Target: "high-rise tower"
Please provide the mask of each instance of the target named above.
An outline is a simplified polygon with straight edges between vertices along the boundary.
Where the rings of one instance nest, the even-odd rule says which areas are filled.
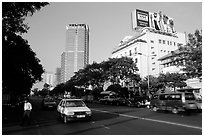
[[[69,26],[66,26],[66,43],[65,50],[62,54],[61,57],[61,82],[65,82],[71,78],[74,74],[74,72],[76,72],[80,69],[84,68],[89,62],[89,29],[88,25],[84,24],[69,24]]]

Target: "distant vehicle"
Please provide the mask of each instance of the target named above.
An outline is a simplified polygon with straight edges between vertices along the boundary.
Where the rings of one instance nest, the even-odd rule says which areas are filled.
[[[81,99],[83,99],[84,102],[88,102],[91,103],[95,100],[94,99],[93,95],[84,95],[86,96],[82,96]]]
[[[119,105],[131,106],[135,106],[138,107],[139,106],[140,108],[140,102],[134,102],[136,101],[132,98],[124,98],[118,97],[120,98],[115,98],[117,99],[113,100],[113,104],[118,106]]]
[[[117,99],[117,97],[113,95],[109,96],[105,96],[99,100],[100,103],[107,104],[114,104]]]
[[[43,99],[42,102],[42,107],[43,109],[48,108],[56,108],[57,106],[57,104],[55,100],[53,99],[55,98],[47,97]]]
[[[197,103],[193,93],[192,93],[174,92],[172,93],[162,93],[154,95],[152,100],[150,102],[150,107],[153,111],[162,110],[167,110],[171,111],[176,114],[181,111],[196,110],[198,109]]]
[[[91,120],[92,116],[92,112],[91,111],[86,105],[83,101],[82,99],[74,99],[66,98],[61,100],[57,107],[58,116],[59,118],[63,118],[63,120],[65,124],[69,121],[76,120]]]
[[[127,104],[125,105],[129,106],[133,106],[138,108],[143,107],[147,107],[149,102],[143,98],[141,97],[134,97],[136,98],[131,98],[127,99]]]
[[[196,102],[198,107],[198,111],[201,112],[202,112],[202,99],[196,99]]]
[[[124,98],[119,97],[113,100],[113,104],[118,106],[121,105],[127,105],[128,101],[128,100]]]
[[[183,92],[187,93],[185,92],[189,93],[189,92],[194,94],[195,95],[196,103],[197,101],[198,111],[201,112],[202,112],[202,96],[201,89],[199,88],[186,88],[182,89],[178,89],[179,92]]]

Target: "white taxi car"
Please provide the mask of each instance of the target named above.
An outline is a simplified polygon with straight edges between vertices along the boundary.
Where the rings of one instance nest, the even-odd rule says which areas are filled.
[[[66,98],[61,100],[57,107],[58,116],[59,118],[63,118],[64,123],[67,123],[68,121],[75,120],[91,120],[92,114],[91,110],[86,106],[82,99],[72,99]]]

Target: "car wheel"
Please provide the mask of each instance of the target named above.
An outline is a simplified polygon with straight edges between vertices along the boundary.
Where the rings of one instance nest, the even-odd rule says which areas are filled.
[[[152,110],[155,112],[159,109],[155,106],[153,106]]]
[[[172,111],[173,114],[177,114],[178,113],[178,109],[177,108],[173,108]]]
[[[63,117],[63,121],[66,125],[67,121],[67,116],[65,114]]]
[[[142,107],[141,106],[140,103],[137,103],[136,106],[138,108]]]

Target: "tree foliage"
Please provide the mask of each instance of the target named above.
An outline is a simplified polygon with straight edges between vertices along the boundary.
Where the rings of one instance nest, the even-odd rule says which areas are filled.
[[[93,92],[94,95],[95,93],[98,97],[98,91],[101,91],[101,88],[104,85],[105,81],[112,81],[113,84],[118,84],[122,81],[119,80],[127,81],[126,80],[137,82],[140,81],[140,77],[137,73],[138,68],[131,58],[123,57],[121,58],[110,58],[106,61],[104,61],[100,63],[93,62],[93,64],[91,64],[87,65],[84,69],[81,69],[77,72],[75,74],[70,80],[66,82],[63,89],[69,91],[72,89],[73,93],[76,92],[76,88],[75,89],[72,87],[76,87],[86,88],[90,85],[92,85],[94,87]],[[56,88],[60,88],[58,86],[54,89],[56,92]],[[96,90],[99,89],[100,89],[100,90]]]
[[[188,85],[184,82],[187,80],[187,76],[186,78],[185,74],[175,73],[168,73],[164,74],[160,74],[158,78],[159,82],[164,84],[166,87],[170,87],[174,89],[174,92],[177,87],[180,88],[187,86]]]
[[[2,5],[2,84],[3,90],[10,91],[15,94],[30,93],[30,90],[34,82],[41,80],[41,75],[44,71],[39,59],[37,58],[35,54],[30,47],[27,40],[23,39],[21,36],[22,33],[26,33],[29,29],[28,25],[24,23],[25,18],[29,15],[31,15],[42,7],[48,4],[48,3],[23,2],[3,2]]]
[[[152,94],[156,93],[159,89],[163,88],[164,84],[159,81],[158,77],[155,77],[151,75],[149,75],[149,77],[148,76],[141,80],[140,82],[140,86],[143,91],[142,95],[143,94],[146,94],[148,89],[148,78],[149,78],[149,93]]]
[[[7,35],[10,33],[21,33],[19,34],[25,33],[27,32],[29,28],[27,24],[24,23],[25,18],[28,16],[34,15],[33,14],[33,13],[39,10],[43,7],[47,5],[49,3],[45,3],[29,2],[2,2],[2,29],[3,33],[7,33],[3,35]]]
[[[71,78],[70,82],[72,82],[76,85],[81,86],[85,86],[85,87],[90,84],[99,86],[103,85],[104,82],[110,80],[114,83],[119,83],[119,80],[125,80],[128,78],[135,79],[133,80],[138,80],[139,75],[134,73],[138,70],[135,64],[132,60],[131,58],[123,57],[121,58],[117,58],[109,59],[108,61],[104,61],[100,63],[93,62],[95,63],[88,65],[83,69],[82,69],[75,73],[75,75]]]
[[[133,74],[137,74],[135,73],[139,70],[138,69],[136,65],[132,59],[132,58],[124,57],[120,58],[111,58],[105,63],[103,63],[109,67],[104,67],[109,69],[106,72],[106,80],[111,79],[113,83],[117,84],[118,82],[119,84],[120,80],[126,80],[130,78],[133,78]]]
[[[188,37],[189,39],[187,44],[183,46],[180,46],[179,49],[183,54],[180,54],[179,59],[179,60],[183,60],[186,62],[184,63],[181,61],[177,65],[184,66],[183,70],[187,75],[190,78],[194,78],[203,76],[202,75],[202,35],[201,31],[197,30],[196,30],[194,34],[189,34]]]

